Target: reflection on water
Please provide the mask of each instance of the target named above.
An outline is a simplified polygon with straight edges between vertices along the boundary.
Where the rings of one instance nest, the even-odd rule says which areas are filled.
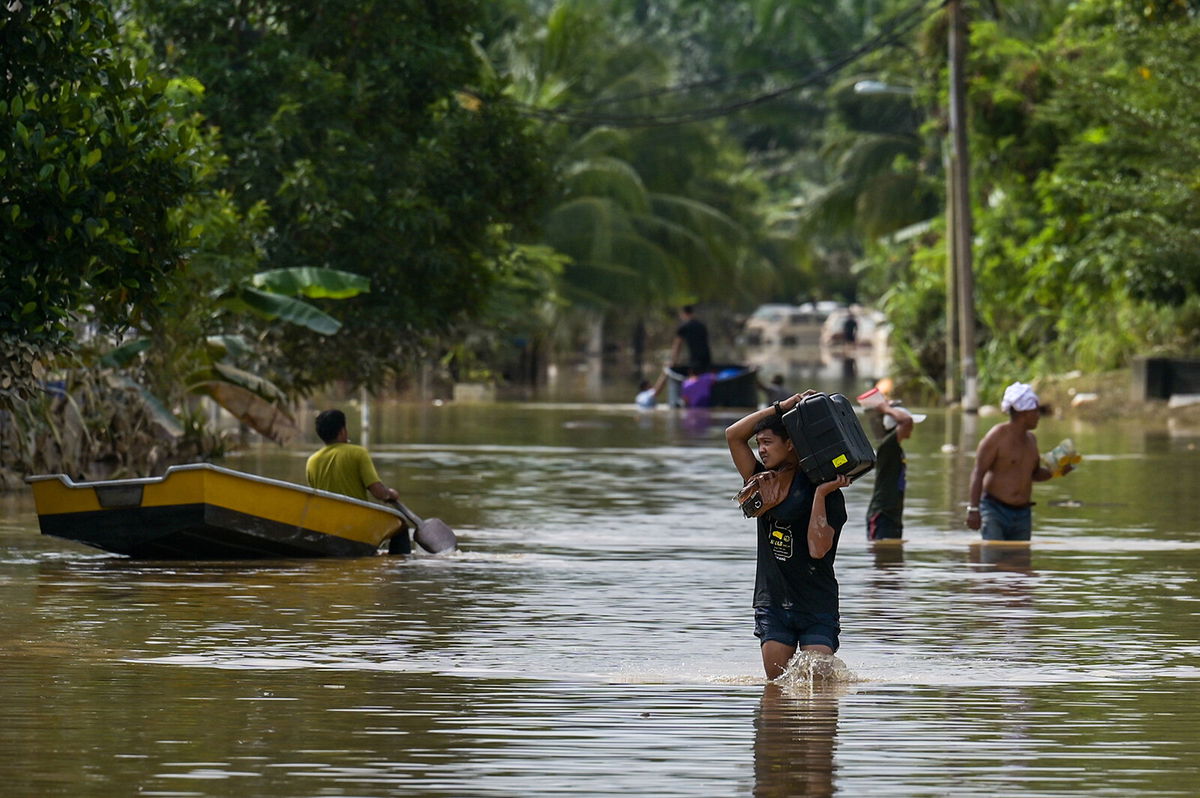
[[[1200,529],[1189,504],[1200,491],[1194,453],[1178,430],[1168,439],[1129,425],[1083,426],[1047,418],[1037,432],[1043,441],[1072,437],[1086,457],[1078,472],[1037,486],[1034,541],[1024,546],[983,544],[961,524],[975,442],[995,421],[933,414],[906,443],[909,471],[904,543],[870,544],[864,535],[870,476],[846,491],[849,516],[838,557],[844,628],[833,679],[816,660],[799,658],[788,679],[765,686],[752,627],[753,529],[729,500],[737,481],[722,440],[731,412],[638,412],[626,405],[379,405],[372,413],[372,449],[382,475],[420,515],[439,515],[459,532],[463,550],[451,556],[264,563],[138,563],[39,536],[28,495],[0,497],[0,664],[5,672],[0,775],[13,795],[368,796],[649,795],[1192,795],[1198,782],[1200,655]],[[223,465],[299,482],[313,439],[286,450],[265,447],[227,459]]]
[[[991,566],[999,570],[1032,575],[1032,544],[1020,542],[1011,543],[991,541],[973,542],[969,548],[969,558],[971,563]]]
[[[836,391],[852,397],[889,374],[890,364],[887,348],[863,342],[856,346],[842,345],[822,345],[815,342],[784,347],[768,346],[748,348],[745,353],[745,362],[762,370],[765,381],[776,374],[783,375],[786,386],[797,391],[808,386],[830,392]]]
[[[904,564],[903,540],[897,539],[895,540],[883,540],[871,541],[870,546],[873,554],[874,564],[877,569],[883,570],[900,567]]]
[[[835,790],[835,769],[834,760],[838,730],[838,694],[834,686],[802,693],[790,691],[776,684],[769,684],[764,688],[755,722],[754,757],[755,782],[753,795],[765,798],[815,798],[834,795]]]

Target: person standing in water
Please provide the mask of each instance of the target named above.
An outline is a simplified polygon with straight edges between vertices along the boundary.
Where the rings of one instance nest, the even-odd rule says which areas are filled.
[[[639,384],[638,392],[635,398],[635,404],[640,408],[646,410],[652,409],[656,406],[658,394],[666,383],[668,374],[664,371],[653,385],[647,380],[642,380]]]
[[[872,495],[867,514],[867,540],[872,541],[887,539],[899,539],[903,537],[903,510],[907,479],[907,459],[901,443],[911,436],[915,424],[925,419],[924,415],[911,413],[898,403],[893,403],[885,400],[874,409],[879,415],[884,435],[876,451],[875,477]]]
[[[844,344],[853,345],[857,344],[857,336],[859,324],[852,311],[848,310],[846,317],[842,325],[842,340]]]
[[[833,567],[840,533],[847,517],[842,489],[851,484],[846,476],[815,486],[798,470],[799,457],[782,421],[783,413],[793,408],[804,397],[800,393],[745,416],[727,428],[724,434],[735,466],[744,482],[761,471],[772,470],[791,483],[783,500],[757,517],[757,565],[754,594],[755,636],[759,638],[764,671],[769,679],[780,677],[797,649],[827,654],[838,651],[840,626],[838,586]],[[748,440],[756,437],[757,457]]]
[[[688,367],[693,374],[700,375],[710,370],[712,363],[707,327],[695,317],[693,306],[687,305],[680,308],[679,315],[681,325],[677,328],[670,355],[670,364],[676,364],[685,344],[689,354]]]
[[[983,540],[1004,541],[1027,541],[1031,539],[1032,521],[1032,483],[1049,480],[1053,473],[1042,464],[1034,431],[1037,426],[1042,412],[1038,397],[1030,385],[1015,381],[1006,388],[1000,410],[1009,414],[1009,420],[992,428],[979,443],[973,468],[971,472],[966,524],[971,530],[980,530]],[[1068,464],[1062,473],[1068,473],[1072,467]]]

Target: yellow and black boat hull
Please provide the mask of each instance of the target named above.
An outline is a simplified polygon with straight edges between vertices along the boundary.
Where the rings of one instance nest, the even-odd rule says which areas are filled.
[[[376,555],[385,542],[392,553],[410,553],[407,524],[399,512],[385,506],[207,464],[172,466],[162,477],[75,483],[64,475],[29,477],[42,533],[71,540],[114,553],[142,559],[254,559],[298,557],[347,557]]]

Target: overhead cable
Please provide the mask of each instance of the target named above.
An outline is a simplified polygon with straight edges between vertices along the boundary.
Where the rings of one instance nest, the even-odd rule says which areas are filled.
[[[824,66],[780,88],[741,100],[714,106],[656,114],[593,113],[589,109],[612,104],[688,92],[763,73],[752,72],[661,88],[619,97],[601,99],[584,104],[551,109],[519,104],[518,111],[532,117],[553,121],[601,124],[617,127],[643,127],[670,126],[725,116],[747,108],[770,102],[827,78],[871,53],[893,44],[946,4],[946,0],[926,9],[927,0],[923,0],[898,14],[870,39],[845,53],[831,58]],[[795,62],[786,66],[797,66]]]

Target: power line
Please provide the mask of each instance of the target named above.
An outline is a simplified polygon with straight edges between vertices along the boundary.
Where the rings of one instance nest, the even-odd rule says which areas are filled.
[[[758,71],[661,88],[615,98],[607,98],[582,105],[553,109],[546,109],[518,103],[518,110],[525,115],[550,121],[604,124],[616,127],[643,127],[670,126],[728,115],[744,109],[769,102],[829,77],[870,53],[893,44],[946,4],[947,0],[942,0],[934,7],[924,10],[927,0],[923,0],[898,14],[883,26],[880,32],[862,44],[833,59],[823,67],[781,88],[732,103],[662,114],[634,114],[588,113],[587,109],[618,103],[682,93],[763,74]],[[798,64],[794,62],[779,68],[787,68]]]
[[[631,101],[689,92],[749,78],[758,78],[770,74],[766,69],[754,70],[648,90],[641,92],[606,98],[600,98],[583,103],[566,105],[554,110],[565,112],[573,112],[577,109],[585,109]],[[907,22],[909,17],[919,13],[929,0],[919,0],[914,5],[898,13],[890,20],[880,26],[880,30],[870,41],[877,41],[891,34],[894,29]],[[812,67],[813,59],[809,58],[802,61],[791,61],[776,65],[771,71],[777,72]],[[920,18],[923,19],[946,5],[949,0],[944,0]],[[904,32],[912,28],[911,24]]]

